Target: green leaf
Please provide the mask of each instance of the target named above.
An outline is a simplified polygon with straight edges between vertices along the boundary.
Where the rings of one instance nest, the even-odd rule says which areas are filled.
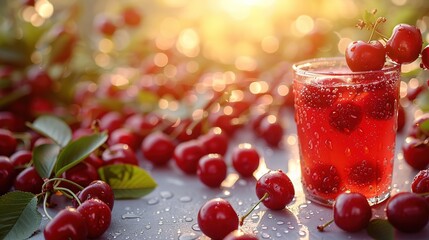
[[[99,168],[98,172],[100,176],[100,179],[108,183],[112,188],[114,192],[116,199],[127,199],[140,198],[150,193],[156,188],[157,184],[150,174],[143,169],[137,166],[126,164],[119,164],[115,165],[111,165]]]
[[[45,178],[49,178],[51,175],[57,159],[58,155],[60,151],[60,147],[58,145],[54,144],[44,144],[36,147],[33,151],[33,163],[40,177]]]
[[[15,192],[10,192],[0,197],[0,239],[10,240],[22,239],[26,239],[30,237],[39,227],[41,222],[42,216],[37,210],[37,199],[34,194],[26,192],[13,191]]]
[[[375,219],[371,220],[367,228],[367,233],[373,238],[377,240],[393,240],[394,238],[394,229],[393,227],[387,220],[383,219]]]
[[[70,141],[72,137],[72,132],[69,126],[62,120],[54,116],[44,115],[39,117],[31,124],[29,124],[29,127],[43,135],[51,139],[62,147],[66,146]]]
[[[56,163],[54,168],[55,174],[58,177],[64,172],[76,165],[83,160],[99,147],[104,144],[108,137],[107,133],[103,132],[104,133],[97,133],[87,136],[82,137],[74,141],[70,142],[67,146],[63,148],[59,155]]]

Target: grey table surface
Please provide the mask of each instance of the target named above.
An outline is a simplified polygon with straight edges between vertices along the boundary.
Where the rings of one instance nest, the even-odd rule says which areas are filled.
[[[270,148],[260,139],[256,138],[250,129],[246,127],[239,131],[235,137],[231,139],[229,150],[238,143],[248,142],[254,145],[258,150],[262,157],[260,166],[253,178],[244,179],[239,177],[230,166],[227,178],[219,189],[209,188],[203,185],[196,176],[187,175],[178,170],[173,160],[165,167],[154,167],[145,161],[140,162],[142,167],[149,171],[152,176],[158,183],[158,187],[148,195],[140,199],[128,200],[117,200],[113,209],[111,226],[100,239],[177,239],[181,240],[208,239],[200,230],[197,223],[197,214],[200,207],[211,198],[219,197],[227,199],[232,205],[239,215],[243,215],[258,200],[255,191],[256,180],[269,169],[281,169],[288,174],[294,185],[296,193],[293,201],[286,209],[279,211],[270,210],[261,205],[255,209],[245,222],[242,228],[245,232],[253,232],[261,239],[371,239],[365,230],[355,233],[346,233],[333,224],[323,232],[318,232],[316,227],[332,218],[332,210],[309,201],[305,198],[300,181],[299,155],[295,125],[293,121],[292,112],[287,112],[284,121],[286,128],[282,142],[279,148]],[[417,171],[412,169],[405,163],[400,149],[406,133],[400,133],[397,137],[397,142],[392,189],[392,193],[403,191],[409,191],[412,180]],[[406,234],[396,231],[395,239],[429,239],[429,223],[421,232],[414,234]],[[385,204],[380,204],[373,209],[373,217],[384,217]],[[31,239],[43,239],[43,234],[40,232]],[[44,216],[40,229],[49,221]],[[226,161],[230,162],[230,150],[225,157]],[[57,210],[53,209],[51,213],[53,216]]]

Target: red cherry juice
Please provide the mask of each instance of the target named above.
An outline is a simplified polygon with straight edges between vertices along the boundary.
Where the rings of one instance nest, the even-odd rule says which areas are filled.
[[[325,205],[332,205],[337,195],[346,191],[363,193],[372,204],[378,203],[388,198],[392,179],[395,145],[400,77],[400,66],[393,65],[380,71],[360,73],[352,73],[343,65],[337,67],[338,63],[331,63],[329,69],[322,69],[320,63],[312,70],[311,64],[301,68],[295,64],[294,92],[295,96],[295,118],[299,140],[302,181],[304,189],[309,199]]]

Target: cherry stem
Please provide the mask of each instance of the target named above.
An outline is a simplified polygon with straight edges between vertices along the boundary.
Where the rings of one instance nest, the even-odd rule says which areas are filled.
[[[69,198],[72,198],[76,200],[79,206],[82,204],[81,202],[74,192],[69,189],[61,187],[58,187],[54,189],[61,191],[64,194],[72,197]]]
[[[56,187],[58,186],[61,181],[66,182],[75,186],[78,188],[80,189],[78,190],[82,190],[85,188],[80,185],[70,180],[63,178],[52,178],[47,181],[47,182],[54,181],[56,181],[55,186]],[[46,182],[45,183],[46,185]]]
[[[333,221],[334,223],[334,219],[331,220],[322,225],[318,225],[317,227],[318,231],[323,232],[325,228],[329,226]]]
[[[241,217],[240,220],[239,224],[241,227],[244,223],[245,218],[249,216],[251,212],[253,212],[254,209],[263,201],[267,198],[269,197],[269,193],[267,191],[262,197],[250,210],[246,212],[246,214]]]
[[[384,21],[385,21],[385,18],[381,17],[378,17],[371,32],[371,34],[368,42],[370,42],[371,41],[373,36],[375,32],[385,39],[387,38],[382,34],[376,30],[376,29],[378,25],[379,24]]]
[[[43,205],[43,210],[46,216],[51,220],[52,220],[52,218],[49,214],[46,207],[47,205],[47,200],[49,197],[50,193],[48,192],[46,192],[44,196]]]

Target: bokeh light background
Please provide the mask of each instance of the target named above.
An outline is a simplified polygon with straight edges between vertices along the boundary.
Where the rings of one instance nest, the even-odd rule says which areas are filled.
[[[0,12],[0,63],[15,60],[13,64],[25,71],[30,65],[38,65],[49,69],[51,76],[62,81],[62,89],[78,89],[78,82],[83,80],[100,81],[106,73],[114,73],[107,77],[113,86],[129,86],[132,78],[142,78],[141,85],[165,85],[181,81],[187,81],[192,85],[211,72],[210,81],[215,89],[216,82],[238,81],[243,73],[246,78],[253,77],[251,91],[255,93],[262,92],[266,89],[265,79],[260,75],[267,72],[274,73],[273,69],[305,59],[311,58],[343,55],[346,47],[352,40],[367,40],[370,34],[369,30],[358,30],[355,25],[365,11],[377,10],[377,16],[384,16],[388,21],[378,29],[389,37],[394,26],[399,23],[406,23],[418,26],[422,31],[425,43],[429,42],[429,2],[425,0],[386,0],[380,1],[360,0],[174,0],[109,1],[103,0],[35,0],[34,6],[25,6],[24,2],[31,2],[31,0],[2,0]],[[78,36],[78,42],[73,50],[73,56],[66,68],[60,65],[60,71],[46,60],[48,55],[55,51],[50,43],[49,36],[59,24]],[[121,26],[121,13],[125,7],[132,7],[142,15],[140,26],[132,28]],[[106,37],[98,31],[96,24],[99,18],[108,18],[119,26],[113,36]],[[405,73],[419,69],[419,61],[402,68]],[[404,87],[417,86],[419,82],[418,78],[410,77]],[[278,92],[282,95],[290,93],[288,86],[280,86]],[[72,95],[60,93],[60,97]],[[221,85],[217,91],[224,90]]]

